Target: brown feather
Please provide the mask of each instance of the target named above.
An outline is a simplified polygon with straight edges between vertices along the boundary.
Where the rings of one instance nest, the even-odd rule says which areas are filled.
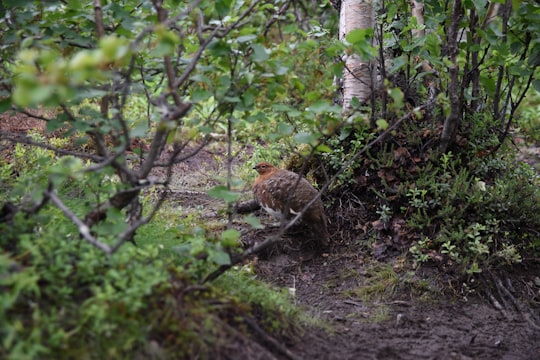
[[[262,162],[253,167],[259,174],[254,184],[253,189],[254,195],[256,199],[267,212],[279,219],[283,217],[288,218],[295,214],[299,213],[311,200],[318,195],[318,191],[312,186],[308,180],[291,171],[277,168],[266,162]],[[315,234],[321,237],[321,243],[325,246],[328,242],[328,235],[324,205],[319,197],[305,212],[302,217],[302,223],[310,227]]]

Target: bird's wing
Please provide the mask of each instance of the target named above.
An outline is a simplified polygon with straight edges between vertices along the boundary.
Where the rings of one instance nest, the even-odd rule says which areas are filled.
[[[281,203],[283,208],[289,201],[289,208],[294,212],[299,212],[311,199],[317,195],[317,190],[310,184],[308,180],[302,177],[298,181],[298,174],[284,170],[283,170],[278,172],[273,176],[265,181],[265,186],[272,196],[277,202]]]

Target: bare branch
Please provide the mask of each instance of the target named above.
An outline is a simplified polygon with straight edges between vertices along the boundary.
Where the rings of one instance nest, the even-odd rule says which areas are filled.
[[[97,162],[102,161],[102,157],[96,155],[80,152],[62,149],[48,144],[39,142],[34,140],[30,137],[26,135],[17,134],[6,132],[0,132],[0,140],[6,140],[14,143],[18,143],[25,144],[49,150],[53,152],[58,155],[66,155],[73,156],[78,158],[92,160],[90,161]]]
[[[78,228],[79,234],[87,241],[96,247],[108,254],[111,254],[111,250],[110,246],[99,241],[91,234],[89,226],[88,226],[75,215],[61,200],[55,193],[54,189],[50,186],[48,190],[43,194],[46,196],[63,212],[65,216],[73,222]]]

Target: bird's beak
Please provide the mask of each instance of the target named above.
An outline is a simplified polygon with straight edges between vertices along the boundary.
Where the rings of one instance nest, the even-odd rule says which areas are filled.
[[[257,166],[253,166],[252,169],[256,170]]]

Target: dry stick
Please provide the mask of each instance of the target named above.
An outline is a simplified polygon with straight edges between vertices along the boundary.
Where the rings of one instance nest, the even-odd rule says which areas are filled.
[[[329,180],[321,189],[316,196],[312,198],[296,216],[289,221],[287,225],[281,227],[275,235],[268,237],[262,242],[247,249],[239,256],[231,260],[231,264],[221,266],[213,272],[206,276],[202,281],[202,284],[215,279],[233,266],[241,262],[250,256],[259,252],[276,243],[284,233],[296,223],[310,206],[321,197],[321,196],[337,178],[363,154],[377,143],[381,141],[391,132],[400,126],[402,122],[408,119],[416,112],[424,109],[431,105],[431,101],[423,105],[414,109],[399,119],[376,138],[358,152],[342,166],[338,172],[332,176]]]

